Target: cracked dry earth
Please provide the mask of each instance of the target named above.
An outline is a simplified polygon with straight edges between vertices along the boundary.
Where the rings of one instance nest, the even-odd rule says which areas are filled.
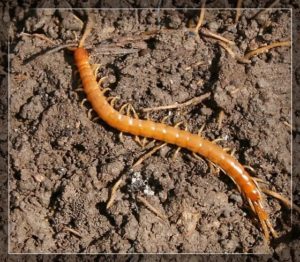
[[[81,106],[84,95],[76,90],[80,84],[71,52],[66,49],[51,53],[43,53],[56,45],[74,42],[74,35],[80,36],[83,24],[73,14],[85,21],[84,13],[78,9],[75,13],[61,10],[31,10],[22,21],[16,18],[13,29],[15,33],[11,46],[10,118],[10,252],[95,253],[167,252],[206,253],[234,253],[238,252],[269,253],[280,246],[279,240],[264,246],[263,235],[255,218],[243,201],[234,183],[224,174],[215,175],[208,162],[196,160],[187,150],[181,150],[176,159],[171,159],[176,148],[170,145],[157,152],[132,171],[132,166],[137,159],[147,152],[148,148],[143,149],[127,134],[121,143],[117,132],[101,121],[91,121],[87,115],[88,104]],[[102,86],[112,88],[108,96],[121,96],[115,107],[130,102],[142,118],[146,117],[140,109],[183,102],[206,93],[211,94],[202,103],[177,110],[152,112],[150,119],[160,122],[167,114],[169,125],[184,120],[190,131],[196,133],[205,124],[202,135],[211,140],[223,138],[219,145],[237,150],[235,155],[242,164],[253,167],[256,176],[265,181],[267,187],[287,197],[290,195],[291,163],[291,135],[289,126],[291,110],[291,51],[289,47],[278,47],[252,58],[250,64],[240,64],[211,38],[199,37],[189,31],[187,25],[195,26],[199,10],[163,10],[159,13],[154,10],[94,11],[96,26],[86,42],[91,56],[90,63],[101,63],[98,76],[107,76]],[[291,15],[289,10],[273,10],[256,19],[249,19],[257,12],[254,8],[243,12],[239,22],[234,24],[234,11],[214,9],[206,12],[204,26],[236,43],[235,50],[241,55],[252,49],[277,41],[290,40]],[[265,196],[265,206],[282,243],[291,229],[290,211],[273,198]],[[112,188],[121,176],[124,180],[110,209],[105,208]],[[136,199],[138,195],[142,196],[154,207],[168,218],[164,221]],[[221,110],[225,113],[222,128],[218,130],[218,116]],[[21,33],[45,35],[55,43]]]

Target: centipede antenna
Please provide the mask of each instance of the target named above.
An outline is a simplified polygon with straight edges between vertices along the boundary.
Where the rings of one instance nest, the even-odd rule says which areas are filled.
[[[94,24],[94,19],[93,19],[91,14],[89,12],[88,15],[88,20],[86,25],[85,28],[84,32],[79,42],[78,48],[79,47],[83,47],[85,41],[87,37],[91,32]]]

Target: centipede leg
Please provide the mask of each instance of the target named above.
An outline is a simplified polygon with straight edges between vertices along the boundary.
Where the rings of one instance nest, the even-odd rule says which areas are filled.
[[[123,114],[125,109],[128,105],[128,103],[124,104],[120,109],[119,111],[122,115]],[[120,142],[124,143],[123,134],[123,132],[120,132],[119,134],[119,138]]]
[[[83,87],[82,89],[82,84],[77,85],[80,86],[73,91],[77,92],[84,92]]]
[[[150,144],[155,141],[154,139],[148,142],[148,139],[145,137],[143,137],[142,142],[142,146],[143,144],[142,148],[144,148]],[[164,117],[163,118],[161,121],[161,123],[166,123],[167,119],[171,116],[168,115]],[[146,115],[146,120],[150,120],[149,112],[147,112]]]
[[[101,92],[103,95],[107,92],[112,90],[109,88],[105,88],[101,90]]]
[[[130,117],[131,115],[132,114],[134,118],[139,119],[139,117],[134,108],[132,104],[129,103],[125,104],[125,105],[121,107],[120,112],[121,114],[125,109],[126,108],[127,108],[126,113],[126,115]],[[137,136],[136,135],[134,139],[136,143],[137,143],[143,148],[144,146],[139,137]]]
[[[84,103],[88,102],[89,101],[85,98],[81,101],[80,106],[83,107],[84,107]]]
[[[193,157],[194,157],[198,160],[200,160],[204,162],[208,163],[209,169],[212,170],[213,175],[214,174],[218,174],[220,171],[219,167],[218,167],[213,163],[210,161],[204,159],[200,156],[194,152],[192,152]],[[197,135],[201,136],[201,134],[203,131],[205,127],[205,125],[204,123],[198,131]],[[215,140],[211,142],[215,142],[220,140],[222,139],[217,139]]]
[[[88,118],[91,119],[92,119],[92,115],[93,109],[89,109],[88,112]]]
[[[110,104],[113,108],[115,106],[115,102],[121,98],[117,96],[114,97],[108,97],[107,100]]]
[[[212,173],[216,175],[219,175],[220,171],[221,171],[219,167],[213,163],[211,162],[209,162],[210,168],[212,171],[213,169]],[[216,143],[220,141],[224,141],[226,139],[222,138],[218,138],[214,140],[213,139],[212,143]],[[229,151],[232,149],[226,148],[225,148],[222,150]],[[235,151],[236,150],[232,150],[231,154],[233,155]]]
[[[94,76],[97,77],[98,72],[101,65],[102,64],[91,64],[91,66]]]
[[[135,110],[131,104],[129,103],[124,104],[120,109],[119,112],[123,115],[126,109],[126,115],[129,116],[130,116],[130,112],[133,112],[134,117],[138,119],[138,116]],[[143,146],[138,136],[135,136],[135,140],[142,148]],[[123,134],[124,133],[120,132],[119,137],[120,141],[123,142]]]
[[[100,78],[98,82],[97,82],[101,90],[101,86],[104,81],[105,80],[109,77],[107,76],[103,76],[105,77]]]
[[[206,160],[205,160],[200,156],[194,152],[192,152],[193,157],[194,157],[198,160],[200,160],[204,162],[206,162]],[[203,131],[205,127],[205,124],[203,124],[200,128],[197,133],[198,136],[201,136],[201,134]]]

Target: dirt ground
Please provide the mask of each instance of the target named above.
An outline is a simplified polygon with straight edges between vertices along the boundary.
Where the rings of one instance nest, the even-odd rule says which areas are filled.
[[[275,199],[265,196],[265,207],[280,238],[266,246],[263,241],[263,235],[255,218],[243,201],[233,182],[224,174],[215,175],[208,162],[196,160],[188,150],[181,150],[176,159],[171,159],[176,147],[170,145],[157,152],[132,171],[132,164],[150,149],[138,146],[131,135],[124,135],[124,142],[119,141],[118,132],[100,120],[92,121],[88,116],[89,104],[80,105],[85,96],[77,90],[80,84],[71,52],[66,49],[51,53],[46,52],[56,45],[74,42],[75,36],[80,37],[82,24],[73,14],[85,21],[85,14],[79,10],[74,12],[63,10],[31,10],[26,19],[15,17],[15,38],[11,45],[11,55],[9,169],[10,220],[9,225],[9,251],[15,253],[270,253],[281,249],[291,236],[291,212]],[[185,120],[190,131],[196,133],[204,123],[203,136],[210,140],[221,138],[220,145],[236,150],[235,155],[242,164],[253,167],[257,177],[267,182],[264,186],[290,198],[291,186],[291,47],[278,47],[252,58],[250,64],[237,63],[214,39],[192,34],[187,26],[195,26],[198,10],[122,10],[95,11],[96,26],[86,42],[91,56],[91,63],[101,63],[98,76],[107,76],[103,83],[104,87],[110,87],[109,96],[120,96],[116,109],[128,101],[135,107],[141,118],[145,118],[142,108],[183,102],[206,93],[211,94],[202,103],[179,110],[165,110],[150,114],[151,119],[159,122],[169,114],[168,124],[172,125]],[[235,42],[235,51],[240,55],[265,44],[291,39],[291,10],[272,10],[253,20],[256,9],[243,11],[239,22],[234,25],[234,10],[207,10],[204,26]],[[110,209],[105,208],[113,186],[122,177],[125,181],[117,192],[116,200]],[[168,218],[166,222],[161,219],[138,200],[136,196],[142,196]],[[222,128],[218,131],[218,117],[221,110],[225,113]],[[45,35],[55,43],[21,33]]]

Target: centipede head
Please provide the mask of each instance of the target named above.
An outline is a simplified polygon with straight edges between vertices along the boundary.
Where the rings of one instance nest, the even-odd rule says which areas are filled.
[[[89,57],[88,53],[86,49],[82,47],[81,47],[74,49],[74,55],[75,63],[79,68],[82,63],[86,63],[88,61]]]

